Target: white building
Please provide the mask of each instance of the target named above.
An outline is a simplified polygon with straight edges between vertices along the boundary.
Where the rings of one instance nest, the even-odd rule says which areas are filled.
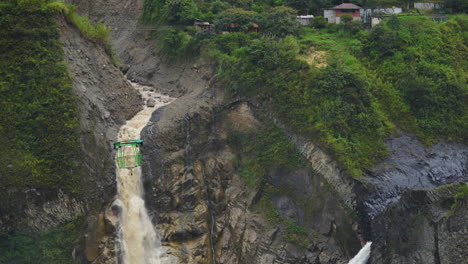
[[[302,16],[297,16],[296,19],[297,22],[302,25],[308,25],[312,22],[310,21],[315,17],[312,15],[306,15]]]
[[[440,3],[421,2],[415,2],[414,4],[414,8],[417,9],[424,10],[439,9],[443,8],[443,5]]]

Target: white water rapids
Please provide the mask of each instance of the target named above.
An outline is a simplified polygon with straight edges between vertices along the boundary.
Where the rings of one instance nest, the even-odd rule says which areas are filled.
[[[164,262],[165,256],[161,246],[160,238],[153,226],[145,206],[145,202],[143,198],[144,190],[141,179],[141,167],[126,169],[127,168],[119,169],[117,166],[117,190],[118,198],[114,203],[122,208],[120,216],[120,222],[118,236],[118,241],[120,248],[119,264],[160,264]],[[140,139],[140,134],[142,130],[148,123],[154,111],[160,107],[170,103],[173,99],[149,90],[153,88],[131,83],[142,95],[145,102],[144,109],[135,115],[132,119],[127,121],[120,129],[117,141]],[[146,102],[149,98],[153,98],[156,103],[154,107],[147,107]]]
[[[371,250],[371,246],[372,242],[367,242],[361,249],[356,256],[351,259],[348,263],[349,264],[366,264],[370,256]]]

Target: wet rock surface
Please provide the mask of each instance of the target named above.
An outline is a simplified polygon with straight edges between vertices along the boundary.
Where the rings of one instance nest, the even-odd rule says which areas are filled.
[[[390,152],[389,156],[380,164],[376,167],[370,170],[363,181],[364,183],[365,191],[360,194],[364,208],[371,219],[381,213],[390,205],[398,200],[404,191],[413,189],[432,188],[443,185],[458,182],[468,182],[468,148],[461,144],[441,142],[432,146],[423,146],[413,135],[403,134],[402,136],[389,139],[386,144]]]
[[[460,183],[427,190],[414,190],[404,193],[398,203],[393,205],[384,213],[376,217],[374,225],[375,242],[373,242],[370,263],[406,263],[410,264],[423,263],[465,263],[468,259],[468,226],[468,195],[458,200],[456,209],[451,212],[451,207],[455,201],[454,197],[459,191]]]

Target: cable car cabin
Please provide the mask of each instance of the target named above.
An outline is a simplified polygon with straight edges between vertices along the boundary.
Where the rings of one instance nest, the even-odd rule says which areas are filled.
[[[142,155],[140,150],[140,146],[143,142],[143,140],[127,140],[125,141],[121,141],[114,143],[115,150],[117,148],[117,153],[116,157],[118,168],[132,168],[140,166],[142,161]]]

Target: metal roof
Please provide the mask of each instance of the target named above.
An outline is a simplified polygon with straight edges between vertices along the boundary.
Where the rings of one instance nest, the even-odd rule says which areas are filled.
[[[361,7],[351,3],[344,3],[339,5],[338,5],[330,9],[361,9]]]

